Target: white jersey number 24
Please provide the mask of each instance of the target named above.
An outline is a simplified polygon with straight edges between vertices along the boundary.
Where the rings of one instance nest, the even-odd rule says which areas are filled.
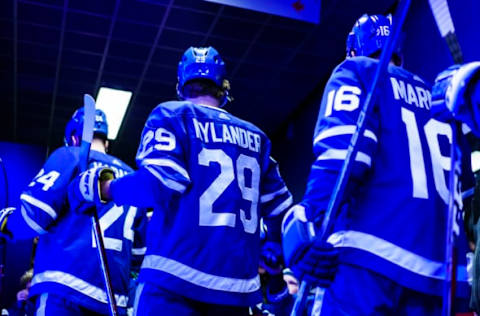
[[[118,220],[123,218],[122,216],[124,212],[124,206],[118,206],[114,204],[110,209],[101,216],[99,220],[104,242],[105,249],[113,250],[121,252],[123,248],[123,240],[124,239],[127,239],[133,242],[134,238],[134,232],[132,228],[137,211],[137,207],[129,206],[123,225],[123,239],[105,236],[105,231],[111,226]],[[96,244],[94,236],[93,227],[92,229],[92,247],[95,248]]]

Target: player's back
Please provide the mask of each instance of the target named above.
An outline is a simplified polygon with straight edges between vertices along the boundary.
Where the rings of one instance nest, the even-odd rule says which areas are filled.
[[[422,79],[401,68],[391,65],[386,75],[380,79],[377,98],[370,115],[367,119],[367,130],[359,145],[362,164],[357,157],[357,163],[368,166],[367,171],[358,173],[357,181],[358,185],[349,204],[348,211],[343,213],[336,232],[329,240],[344,247],[343,260],[354,264],[358,264],[383,274],[406,286],[432,294],[441,294],[444,274],[443,268],[446,219],[446,207],[448,200],[448,172],[450,168],[450,145],[452,134],[452,127],[431,117],[430,108],[431,99],[430,88]],[[369,58],[355,58],[344,63],[342,67],[350,68],[356,75],[361,90],[366,92],[373,77],[378,62]],[[460,274],[464,272],[461,265]]]
[[[153,117],[161,116],[162,136],[176,139],[177,147],[181,147],[181,154],[177,153],[176,157],[190,183],[182,193],[155,209],[148,234],[149,242],[141,276],[143,280],[153,281],[179,294],[191,297],[200,301],[234,305],[248,305],[259,301],[260,282],[258,277],[259,249],[259,218],[282,210],[282,193],[288,198],[289,194],[276,169],[276,164],[270,157],[270,142],[265,134],[252,124],[239,119],[220,108],[195,105],[189,102],[169,102],[160,105],[154,110],[146,126],[155,125]],[[148,147],[142,147],[137,157],[144,158]],[[146,159],[139,159],[140,164],[147,164]],[[162,146],[168,146],[166,140]]]
[[[57,179],[50,183],[52,190],[57,190],[55,181],[67,181],[66,184],[58,185],[58,199],[63,205],[62,209],[58,214],[58,218],[48,228],[48,233],[40,236],[36,253],[34,275],[30,292],[32,296],[44,293],[53,293],[94,311],[108,314],[107,300],[97,247],[94,239],[92,227],[92,216],[70,209],[66,199],[66,191],[70,180],[78,173],[79,147],[62,147],[52,154],[44,167],[46,175],[58,174]],[[122,315],[127,304],[130,268],[133,242],[136,228],[145,217],[144,211],[139,210],[135,207],[123,206],[117,206],[112,201],[97,209],[104,236],[104,241],[112,279],[112,284]],[[116,177],[121,177],[133,170],[121,161],[109,155],[95,151],[90,151],[89,167],[100,166],[108,166],[114,170]],[[42,188],[34,183],[24,194],[42,199]],[[43,182],[36,179],[33,183]]]

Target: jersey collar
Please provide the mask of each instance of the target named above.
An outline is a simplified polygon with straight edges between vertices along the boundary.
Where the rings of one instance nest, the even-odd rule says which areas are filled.
[[[194,103],[195,105],[205,107],[216,110],[223,112],[228,113],[227,111],[221,108],[212,106],[210,105],[195,103]]]

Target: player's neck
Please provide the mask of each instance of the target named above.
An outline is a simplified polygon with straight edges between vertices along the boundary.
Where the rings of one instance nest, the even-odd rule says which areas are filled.
[[[219,101],[215,97],[208,95],[203,95],[205,96],[200,96],[193,98],[186,98],[186,102],[187,101],[191,102],[197,105],[202,105],[215,107],[219,107]]]
[[[95,138],[93,140],[92,138],[91,149],[102,153],[106,153],[106,147],[103,141],[103,140]]]

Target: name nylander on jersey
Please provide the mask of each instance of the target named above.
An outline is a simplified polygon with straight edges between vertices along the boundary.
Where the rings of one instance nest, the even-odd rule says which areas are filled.
[[[266,135],[252,124],[239,119],[222,109],[198,105],[185,101],[173,101],[157,105],[146,122],[137,156],[138,172],[112,182],[111,191],[115,201],[154,207],[154,213],[149,225],[147,251],[140,275],[141,280],[155,283],[173,292],[204,302],[234,305],[250,305],[260,301],[260,280],[258,275],[259,253],[259,221],[262,216],[267,220],[281,217],[292,202],[291,196],[279,174],[277,164],[270,156],[271,144]],[[138,188],[134,193],[131,188]]]
[[[108,314],[107,297],[99,258],[93,234],[91,215],[79,213],[69,208],[67,199],[69,182],[79,173],[79,147],[63,147],[56,150],[48,159],[43,168],[21,195],[19,205],[9,218],[8,226],[13,232],[14,238],[25,239],[40,236],[36,252],[30,297],[45,293],[53,293],[79,305],[103,314]],[[132,260],[140,261],[145,251],[145,244],[146,217],[145,210],[129,206],[118,206],[111,201],[97,210],[102,228],[113,288],[120,313],[125,315],[128,297],[129,278]],[[91,150],[90,155],[89,167],[103,165],[113,169],[118,178],[132,171],[130,167],[112,156]]]
[[[359,150],[353,162],[351,178],[342,210],[336,223],[334,233],[327,239],[334,245],[343,249],[341,259],[345,262],[362,266],[384,275],[403,285],[422,292],[441,295],[445,276],[444,259],[445,254],[446,208],[449,194],[448,183],[450,164],[450,144],[452,137],[452,126],[431,117],[430,110],[431,99],[430,86],[416,76],[401,68],[391,65],[384,77],[380,79],[376,101],[367,118],[365,131],[358,141]],[[326,86],[314,135],[314,151],[316,158],[311,170],[304,202],[319,212],[326,209],[339,171],[342,166],[363,102],[377,66],[377,61],[366,57],[359,57],[346,60],[336,68]],[[459,281],[458,292],[466,294],[466,285],[465,252],[459,259],[458,276]],[[456,225],[457,234],[463,225]],[[461,208],[461,199],[456,202]]]

